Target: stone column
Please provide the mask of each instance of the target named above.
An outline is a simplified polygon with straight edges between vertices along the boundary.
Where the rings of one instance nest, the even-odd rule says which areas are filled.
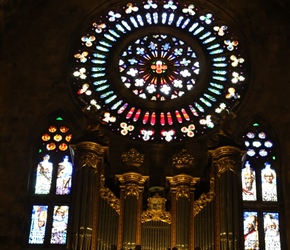
[[[81,142],[71,146],[74,156],[74,164],[75,168],[74,179],[74,188],[73,192],[74,196],[73,203],[73,215],[72,238],[69,244],[69,249],[78,250],[92,250],[96,249],[98,208],[100,176],[100,171],[104,161],[104,157],[107,147],[105,147],[93,142]]]
[[[194,249],[194,242],[193,238],[194,226],[194,215],[193,204],[195,184],[199,179],[188,175],[182,174],[171,177],[167,177],[170,183],[171,195],[172,204],[171,207],[172,216],[171,239],[171,248],[176,247],[179,249]]]
[[[123,225],[122,232],[117,232],[122,235],[122,241],[118,240],[118,249],[134,249],[136,245],[141,245],[141,217],[144,183],[148,177],[133,172],[129,172],[122,175],[116,175],[120,182],[121,195],[120,196],[121,200],[120,203],[122,204],[121,208],[120,219],[119,224]]]
[[[241,210],[240,212],[241,199],[239,195],[240,187],[240,179],[238,178],[238,174],[242,165],[242,159],[245,153],[245,151],[235,146],[220,146],[208,151],[212,158],[212,164],[215,170],[216,182],[216,191],[215,189],[216,196],[215,200],[216,216],[216,229],[215,227],[216,250],[229,250],[240,249],[241,234],[240,229],[240,222]]]

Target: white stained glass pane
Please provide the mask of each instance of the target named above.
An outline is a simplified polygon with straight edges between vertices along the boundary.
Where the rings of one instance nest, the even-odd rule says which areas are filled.
[[[31,222],[31,224],[29,236],[29,244],[43,244],[44,242],[45,232],[47,220],[47,212],[48,206],[46,206],[34,205],[32,209]]]
[[[70,194],[71,188],[72,170],[73,172],[72,164],[73,163],[69,162],[69,157],[67,156],[65,156],[63,160],[63,161],[58,164],[58,169],[56,183],[56,194],[61,195],[63,195]]]
[[[69,207],[67,206],[54,206],[53,220],[52,224],[51,237],[50,243],[53,244],[66,244],[67,238],[67,228],[69,211]]]
[[[35,194],[49,194],[51,187],[52,174],[53,166],[52,162],[49,161],[50,157],[50,156],[46,154],[43,158],[43,161],[39,162],[38,166],[37,167],[36,179],[35,190]]]
[[[265,201],[277,201],[277,191],[276,178],[276,174],[275,170],[270,168],[270,165],[265,165],[267,166],[263,169],[262,170],[261,178],[262,186],[262,200]]]
[[[244,212],[244,249],[247,250],[255,250],[259,249],[258,229],[258,223],[257,216],[257,212]]]
[[[279,222],[278,213],[263,213],[264,218],[264,222],[265,242],[265,249],[268,250],[281,250],[280,235]]]
[[[242,170],[241,176],[242,178],[242,197],[244,201],[256,201],[257,197],[256,196],[256,183],[255,172],[250,166],[249,162],[246,162],[245,166]]]

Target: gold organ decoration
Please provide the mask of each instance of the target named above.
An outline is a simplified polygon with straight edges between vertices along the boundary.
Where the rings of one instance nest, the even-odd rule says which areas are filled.
[[[172,160],[172,165],[176,167],[177,168],[192,167],[194,164],[194,157],[190,154],[188,153],[186,149],[182,149],[178,154],[173,155]]]
[[[171,224],[171,214],[165,210],[165,205],[166,199],[161,197],[157,192],[153,197],[148,198],[148,209],[141,214],[141,223],[147,222],[150,221],[161,221],[166,223]]]
[[[190,193],[193,192],[194,188],[194,186],[200,178],[198,177],[193,177],[185,174],[182,174],[171,177],[167,177],[167,178],[169,181],[170,182],[172,191],[176,193],[176,199],[178,200],[179,198],[184,197],[190,200]]]
[[[136,148],[131,148],[128,152],[124,152],[121,157],[121,158],[123,162],[124,163],[129,166],[139,167],[143,164],[144,160],[144,154],[142,154],[135,149]]]
[[[202,209],[204,209],[205,206],[212,201],[215,196],[215,177],[214,179],[213,174],[212,172],[210,179],[210,187],[208,192],[207,193],[203,193],[198,199],[194,201],[194,210],[193,212],[195,217]]]
[[[120,215],[120,201],[115,195],[109,188],[105,187],[105,178],[103,174],[101,174],[100,179],[100,190],[99,192],[101,197],[106,200],[109,205],[116,211],[116,213]]]

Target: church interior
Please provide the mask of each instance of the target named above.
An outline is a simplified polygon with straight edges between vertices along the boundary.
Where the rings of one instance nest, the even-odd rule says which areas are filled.
[[[286,0],[244,1],[232,0],[145,0],[141,1],[105,0],[32,1],[0,0],[0,98],[0,176],[1,180],[0,233],[1,250],[35,249],[104,250],[241,250],[290,250],[290,197],[288,191],[290,184],[290,2]]]

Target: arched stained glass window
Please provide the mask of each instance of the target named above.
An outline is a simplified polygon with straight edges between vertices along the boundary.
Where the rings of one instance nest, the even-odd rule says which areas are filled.
[[[66,122],[61,117],[57,117],[39,136],[36,156],[35,166],[33,174],[33,179],[31,187],[31,217],[28,244],[55,245],[65,245],[67,240],[67,229],[70,207],[70,198],[72,183],[73,168],[69,148],[69,144],[72,139],[72,134]]]
[[[278,183],[277,179],[279,170],[277,160],[277,146],[275,145],[273,136],[266,130],[261,127],[258,123],[254,123],[244,136],[244,142],[247,149],[247,154],[245,163],[241,171],[242,191],[241,190],[244,210],[243,214],[244,228],[244,249],[252,249],[281,250],[280,229],[279,197],[278,192]]]
[[[215,127],[214,118],[219,116],[223,110],[232,108],[242,101],[245,96],[249,79],[249,62],[241,34],[237,34],[233,22],[229,16],[226,20],[221,19],[212,12],[187,1],[182,4],[176,1],[158,1],[148,0],[142,3],[129,3],[124,6],[114,6],[107,10],[107,15],[97,16],[95,20],[80,38],[80,45],[74,52],[74,60],[71,83],[74,92],[83,107],[89,110],[92,105],[102,111],[98,117],[109,130],[135,140],[159,142],[177,142],[196,137],[201,136]]]

